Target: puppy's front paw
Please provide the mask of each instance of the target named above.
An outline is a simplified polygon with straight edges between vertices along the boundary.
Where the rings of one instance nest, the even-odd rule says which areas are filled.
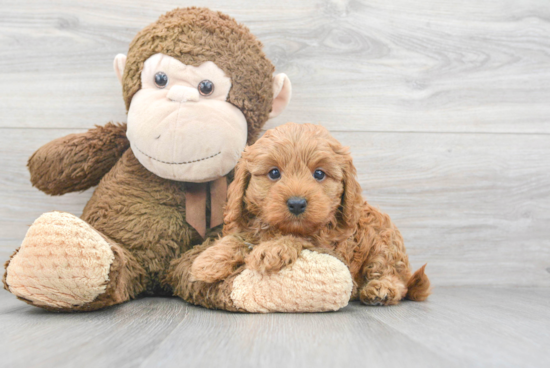
[[[393,305],[398,304],[401,299],[405,296],[407,290],[405,286],[397,277],[392,276],[390,277],[386,277],[369,281],[361,290],[359,296],[362,303],[369,305]]]
[[[191,267],[191,276],[193,281],[203,281],[209,283],[217,282],[224,279],[230,275],[236,268],[244,263],[244,253],[243,249],[246,247],[243,242],[232,236],[228,236],[218,240],[215,244],[204,251],[195,259]]]
[[[302,249],[302,243],[295,238],[287,236],[289,237],[283,237],[276,240],[264,242],[254,248],[252,252],[248,256],[245,261],[248,269],[265,274],[270,274],[275,273],[292,264],[296,261]]]

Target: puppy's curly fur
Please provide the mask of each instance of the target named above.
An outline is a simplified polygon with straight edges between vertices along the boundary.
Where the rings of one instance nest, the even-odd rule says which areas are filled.
[[[402,236],[388,216],[367,203],[362,196],[362,192],[348,148],[344,147],[324,128],[316,125],[289,123],[268,131],[252,146],[247,147],[235,171],[235,179],[229,189],[224,221],[224,237],[195,260],[191,274],[198,280],[214,282],[234,273],[237,268],[243,266],[267,274],[275,272],[295,262],[303,248],[334,255],[348,265],[354,281],[353,299],[359,298],[364,304],[379,305],[397,304],[404,297],[418,301],[425,300],[430,293],[430,283],[424,272],[425,265],[412,275]],[[287,202],[290,197],[304,198],[308,202],[305,211],[297,216],[290,212]],[[274,180],[267,175],[275,167],[282,174]],[[321,181],[313,175],[317,169],[326,174]]]

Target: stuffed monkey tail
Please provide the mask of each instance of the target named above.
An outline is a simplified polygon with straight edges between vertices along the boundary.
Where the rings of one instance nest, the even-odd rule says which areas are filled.
[[[431,292],[430,282],[424,271],[427,264],[425,264],[413,274],[407,283],[407,290],[406,298],[413,301],[423,301],[427,299]]]

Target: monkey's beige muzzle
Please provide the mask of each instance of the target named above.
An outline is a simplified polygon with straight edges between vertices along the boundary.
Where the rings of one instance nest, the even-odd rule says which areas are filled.
[[[174,85],[176,86],[171,87],[167,95],[167,98],[175,102],[181,103],[182,102],[199,102],[199,93],[197,89],[189,87]]]

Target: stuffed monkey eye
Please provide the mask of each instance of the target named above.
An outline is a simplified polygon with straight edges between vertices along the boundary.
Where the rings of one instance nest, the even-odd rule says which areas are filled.
[[[154,79],[155,85],[159,88],[163,88],[167,85],[168,81],[168,76],[163,72],[157,72],[154,77]]]
[[[277,168],[273,168],[268,172],[268,176],[270,179],[275,181],[276,180],[280,179],[281,175],[280,170]]]
[[[197,88],[198,88],[199,93],[204,96],[208,96],[212,94],[214,90],[214,83],[209,80],[204,80],[200,82]]]
[[[313,174],[314,178],[318,181],[323,181],[326,177],[326,173],[321,170],[317,169],[319,170],[315,170]]]

